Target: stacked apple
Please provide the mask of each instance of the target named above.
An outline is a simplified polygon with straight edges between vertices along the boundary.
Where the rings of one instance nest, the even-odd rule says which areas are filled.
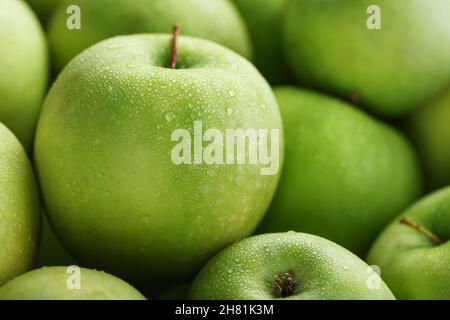
[[[134,286],[151,298],[241,299],[450,299],[450,71],[450,1],[326,0],[28,0],[45,26],[48,42],[36,16],[23,0],[2,0],[0,6],[0,241],[0,299],[146,299]],[[56,76],[47,93],[49,61]]]

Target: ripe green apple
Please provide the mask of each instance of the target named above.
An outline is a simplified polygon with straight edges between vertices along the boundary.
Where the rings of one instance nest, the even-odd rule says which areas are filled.
[[[307,300],[363,300],[382,299],[386,300],[395,299],[391,292],[378,275],[363,261],[349,251],[330,241],[313,235],[291,232],[286,233],[258,235],[244,240],[225,249],[208,262],[195,279],[190,292],[190,299],[251,300],[292,299]]]
[[[8,127],[15,134],[28,150],[31,149],[36,122],[47,85],[48,52],[45,37],[38,20],[25,2],[16,0],[1,0],[0,5],[0,121]]]
[[[423,164],[428,187],[433,190],[450,185],[450,87],[442,94],[425,105],[408,119],[406,125],[406,130],[417,148]]]
[[[58,77],[44,103],[36,134],[35,161],[49,218],[59,239],[76,260],[137,282],[139,286],[178,283],[193,277],[205,262],[222,247],[250,235],[263,218],[277,185],[280,170],[274,170],[272,175],[262,175],[264,164],[208,164],[204,161],[181,164],[171,158],[178,142],[173,141],[174,133],[181,129],[194,134],[195,162],[198,148],[206,145],[196,133],[195,123],[201,122],[205,131],[211,129],[222,132],[235,128],[268,130],[279,133],[279,150],[272,138],[268,143],[273,156],[279,151],[279,166],[283,157],[282,125],[277,103],[270,86],[251,63],[229,49],[208,41],[187,37],[179,38],[177,69],[168,68],[172,37],[168,35],[135,35],[112,38],[90,48],[73,60]],[[185,153],[192,151],[190,144]]]
[[[404,115],[439,92],[450,78],[450,20],[448,16],[450,11],[450,1],[446,0],[425,1],[421,0],[397,1],[387,0],[329,0],[325,1],[309,0],[293,0],[289,4],[285,24],[285,49],[294,72],[299,80],[304,84],[329,91],[348,99],[357,100],[370,111],[382,116],[393,117]]]
[[[387,227],[374,244],[366,260],[371,264],[378,265],[381,271],[383,278],[399,299],[437,299],[450,300],[450,245],[449,241],[450,237],[450,188],[446,188],[429,195],[415,204]]]
[[[206,1],[190,0],[66,0],[56,9],[49,23],[48,34],[51,48],[55,61],[57,69],[61,70],[72,58],[85,49],[101,40],[114,36],[135,33],[166,33],[170,31],[173,25],[177,23],[181,24],[185,35],[206,39],[219,43],[235,51],[248,58],[252,57],[250,40],[246,26],[234,5],[227,0],[210,0]],[[66,12],[68,5],[78,5],[81,10],[81,29],[69,30],[66,25],[69,16]]]
[[[282,36],[282,27],[284,15],[287,0],[233,0],[247,23],[251,38],[253,43],[255,64],[270,83],[274,84],[278,84],[290,82],[290,71],[287,65],[283,49]]]
[[[0,285],[6,281],[20,274],[29,270],[34,264],[39,239],[40,225],[40,217],[39,198],[37,186],[32,168],[24,149],[17,139],[4,125],[0,123],[0,245]]]
[[[37,264],[39,267],[44,266],[54,266],[69,265],[73,265],[78,264],[62,246],[60,242],[57,238],[52,229],[45,214],[43,214],[43,219],[41,240],[37,260]]]
[[[338,243],[357,254],[363,256],[373,240],[386,225],[420,195],[421,180],[416,156],[407,141],[395,130],[345,103],[310,91],[286,87],[275,89],[284,124],[286,147],[286,157],[280,184],[270,209],[259,231],[266,232],[276,232],[292,230],[316,234]]]
[[[74,266],[68,267],[46,267],[28,272],[15,278],[0,288],[0,300],[145,300],[145,297],[129,284],[116,277],[106,273]]]
[[[50,16],[53,11],[60,2],[61,4],[61,0],[26,0],[32,8],[36,13],[43,23],[45,23]]]

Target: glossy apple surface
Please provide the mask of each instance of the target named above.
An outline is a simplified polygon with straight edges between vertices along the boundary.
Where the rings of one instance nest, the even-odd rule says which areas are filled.
[[[0,4],[0,121],[8,127],[20,140],[27,150],[31,149],[37,119],[47,86],[48,56],[46,40],[38,20],[32,11],[25,2],[16,0],[2,0]]]
[[[225,249],[208,262],[197,277],[192,286],[190,295],[191,299],[250,300],[290,299],[309,300],[352,300],[395,299],[388,288],[366,263],[347,250],[328,240],[313,235],[291,232],[286,233],[258,235],[244,240]]]
[[[262,218],[270,202],[276,187],[281,168],[272,175],[261,175],[262,165],[209,165],[204,162],[196,165],[177,165],[170,157],[177,142],[171,141],[174,130],[183,129],[193,131],[194,122],[201,121],[205,130],[214,128],[222,132],[232,128],[281,130],[281,119],[276,101],[271,89],[252,64],[231,50],[207,41],[186,37],[180,37],[176,70],[167,68],[172,40],[170,35],[138,35],[112,38],[89,49],[70,63],[57,79],[45,101],[36,136],[35,159],[47,211],[57,236],[77,260],[138,282],[148,282],[152,285],[159,281],[166,285],[189,279],[219,249],[252,233]],[[279,131],[279,162],[281,167],[283,152],[282,131]]]
[[[382,276],[398,299],[429,299],[450,300],[450,188],[446,188],[429,195],[415,204],[396,219],[387,227],[374,244],[366,260],[371,264],[379,266]]]
[[[342,101],[307,90],[280,87],[275,89],[284,124],[286,147],[285,163],[280,184],[271,207],[262,224],[260,232],[279,232],[292,230],[319,235],[337,243],[362,257],[366,254],[373,240],[389,222],[420,196],[421,186],[421,178],[417,158],[409,142],[396,130]]]
[[[85,49],[98,42],[113,36],[140,33],[169,33],[175,23],[181,24],[184,35],[205,39],[219,43],[231,49],[248,58],[252,57],[252,50],[247,29],[239,13],[233,4],[228,0],[210,0],[204,1],[190,0],[64,0],[60,6],[56,9],[49,22],[48,31],[49,40],[56,68],[60,70],[74,57]],[[71,4],[79,7],[81,20],[80,29],[67,29],[67,21],[69,16],[66,11]]]
[[[145,297],[129,284],[118,278],[104,272],[82,268],[80,268],[75,271],[74,267],[43,267],[43,268],[31,271],[15,278],[0,288],[0,300],[145,300]]]
[[[31,269],[35,261],[38,244],[40,231],[40,217],[39,194],[32,167],[26,153],[19,141],[4,125],[0,123],[0,244],[0,285],[6,281],[18,275]]]
[[[397,117],[407,114],[443,89],[450,77],[450,22],[447,15],[450,11],[450,2],[446,0],[423,1],[419,0],[400,1],[382,0],[329,0],[325,1],[309,0],[291,0],[286,10],[285,31],[285,49],[289,61],[299,81],[303,84],[342,96],[346,100],[354,100],[372,112],[385,117]],[[379,26],[381,29],[370,29]]]

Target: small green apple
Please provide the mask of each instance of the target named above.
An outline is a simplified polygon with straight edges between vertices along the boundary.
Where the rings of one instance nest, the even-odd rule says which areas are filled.
[[[82,268],[75,266],[67,267],[46,267],[28,272],[15,278],[0,288],[0,300],[145,300],[145,297],[129,284],[118,278],[109,274],[99,271]]]
[[[290,82],[291,78],[289,69],[284,55],[282,39],[282,26],[287,0],[233,0],[240,11],[246,22],[248,27],[253,45],[255,64],[262,73],[268,80],[271,84],[278,84]]]
[[[395,1],[389,0],[291,0],[288,5],[285,23],[285,49],[295,74],[303,84],[335,93],[347,99],[356,99],[369,110],[382,116],[393,117],[404,115],[439,92],[450,78],[450,1],[446,0],[425,1],[421,0]]]
[[[100,268],[136,282],[139,286],[176,283],[190,279],[208,259],[224,246],[250,235],[262,219],[277,186],[283,154],[282,125],[277,103],[270,87],[253,65],[236,53],[215,43],[195,38],[181,37],[178,46],[177,69],[168,68],[173,40],[170,35],[136,35],[112,38],[90,48],[73,60],[58,77],[45,100],[36,135],[35,161],[49,218],[59,239],[77,261]],[[262,174],[267,166],[260,161],[254,165],[247,162],[240,164],[223,163],[202,161],[202,146],[206,157],[208,146],[220,144],[218,136],[203,143],[198,123],[207,132],[238,129],[279,133],[279,149],[275,140],[266,141],[274,156],[279,151],[279,161],[273,157],[273,174]],[[174,151],[180,143],[175,137],[180,131],[187,136],[188,147],[183,152],[184,164],[173,159]],[[217,149],[215,159],[224,160],[224,153]],[[246,154],[234,148],[239,157]]]
[[[450,87],[442,94],[425,105],[408,119],[406,125],[406,130],[417,148],[423,164],[428,187],[433,190],[450,185]]]
[[[366,260],[371,264],[378,265],[385,281],[399,299],[435,299],[450,300],[450,241],[450,187],[438,191],[428,196],[416,203],[390,225],[386,229],[375,242]]]
[[[386,225],[412,202],[420,196],[421,181],[417,159],[409,143],[395,130],[341,101],[309,91],[293,88],[277,88],[275,92],[282,114],[286,139],[286,157],[280,184],[270,209],[266,216],[260,229],[261,232],[276,232],[292,230],[316,234],[339,244],[363,257],[373,240]]]
[[[48,34],[51,48],[57,69],[61,70],[70,60],[83,50],[100,41],[113,36],[137,33],[166,33],[177,23],[183,26],[183,34],[213,41],[230,48],[248,58],[252,57],[250,41],[247,29],[235,6],[227,0],[209,0],[205,1],[191,0],[66,0],[56,9],[49,23]],[[67,21],[70,16],[66,12],[69,5],[77,5],[81,11],[81,29],[67,29]]]
[[[0,245],[0,285],[6,281],[18,275],[31,269],[35,261],[36,253],[39,239],[40,223],[40,215],[39,198],[37,186],[32,168],[24,149],[17,139],[4,125],[0,123]]]
[[[0,5],[0,121],[8,127],[15,134],[28,150],[31,149],[36,122],[47,85],[48,54],[45,37],[38,20],[25,2],[17,0],[1,0]]]
[[[266,234],[252,237],[244,240],[225,249],[208,262],[195,279],[190,292],[190,299],[249,300],[294,299],[307,300],[351,300],[394,299],[393,295],[378,275],[363,261],[347,250],[332,242],[320,237],[312,235],[292,232],[274,234]]]

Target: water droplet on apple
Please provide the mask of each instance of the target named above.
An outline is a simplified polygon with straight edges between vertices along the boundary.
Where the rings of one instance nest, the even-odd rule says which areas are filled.
[[[173,113],[167,113],[165,117],[165,118],[167,122],[171,122],[173,121],[175,117]]]
[[[108,86],[108,92],[112,92],[113,89],[112,86]]]
[[[235,111],[231,108],[227,108],[227,114],[230,115]]]
[[[291,230],[287,232],[288,235],[292,235],[296,233],[295,231]]]
[[[233,90],[229,90],[228,92],[231,97],[234,97],[236,94],[237,93]]]

